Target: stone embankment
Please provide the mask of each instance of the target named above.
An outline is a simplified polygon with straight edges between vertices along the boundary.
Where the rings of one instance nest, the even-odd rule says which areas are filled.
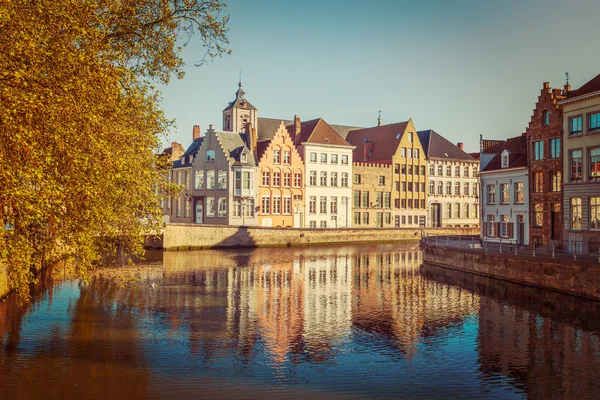
[[[428,235],[469,235],[478,234],[480,228],[372,228],[308,229],[284,228],[249,227],[217,226],[168,223],[163,233],[161,247],[167,250],[180,250],[236,247],[280,247],[356,243],[372,243],[414,241]]]
[[[479,249],[455,248],[422,241],[420,245],[423,255],[424,263],[504,280],[593,299],[600,300],[600,265],[582,260],[556,259],[544,257],[520,254],[516,255],[507,253],[487,253]]]

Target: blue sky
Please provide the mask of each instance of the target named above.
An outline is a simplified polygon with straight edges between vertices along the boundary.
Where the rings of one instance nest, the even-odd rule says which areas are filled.
[[[467,151],[477,151],[479,134],[487,138],[501,139],[522,134],[528,123],[543,81],[549,81],[553,87],[563,87],[565,71],[569,71],[573,89],[578,87],[600,73],[600,49],[597,44],[600,33],[600,2],[596,0],[499,0],[346,1],[230,0],[224,13],[230,15],[230,47],[233,53],[201,67],[193,67],[205,52],[198,41],[192,43],[183,51],[188,66],[184,80],[174,80],[163,91],[163,106],[167,117],[176,119],[176,127],[167,139],[187,145],[191,142],[193,124],[199,124],[204,133],[210,123],[221,129],[222,121],[221,112],[234,97],[240,67],[247,99],[256,107],[262,117],[290,119],[297,113],[304,120],[320,117],[333,124],[374,126],[380,108],[384,124],[403,121],[412,118],[418,130],[433,129],[453,142],[463,141]]]

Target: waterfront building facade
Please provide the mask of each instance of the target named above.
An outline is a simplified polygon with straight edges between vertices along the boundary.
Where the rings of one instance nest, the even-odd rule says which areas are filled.
[[[310,228],[339,228],[352,226],[350,201],[352,194],[352,153],[353,147],[321,118],[309,121],[301,122],[299,116],[295,116],[293,124],[286,126],[292,140],[304,162],[305,192],[303,209],[298,210],[298,213],[304,216],[304,226]]]
[[[259,174],[258,179],[258,197],[260,209],[258,216],[259,226],[274,227],[293,227],[297,228],[304,227],[304,190],[305,186],[304,163],[290,135],[282,121],[271,139],[259,141],[257,149],[258,167]]]
[[[562,241],[563,234],[562,201],[562,170],[563,166],[562,147],[562,136],[563,126],[562,107],[557,103],[565,98],[561,88],[551,89],[548,81],[544,83],[526,132],[528,138],[529,179],[530,216],[530,240],[540,245],[554,241]]]
[[[489,144],[488,150],[484,150],[483,140],[481,159],[488,161],[481,164],[480,179],[480,197],[482,206],[481,219],[481,237],[490,242],[508,241],[518,243],[522,245],[529,243],[529,182],[527,160],[527,138],[524,134],[507,140],[500,146],[498,142]],[[491,148],[498,149],[493,157],[489,157]]]
[[[352,185],[353,191],[352,203],[353,227],[394,227],[392,195],[393,187],[393,169],[391,164],[381,164],[358,162],[354,162],[353,165]]]
[[[412,120],[403,122],[350,131],[346,137],[348,142],[355,147],[353,154],[355,162],[374,164],[385,164],[390,166],[392,170],[391,195],[393,227],[405,227],[426,226],[427,209],[427,194],[426,190],[427,178],[427,163],[424,152]],[[380,212],[375,199],[369,198],[369,205],[373,212]],[[360,210],[353,211],[364,213],[364,206]],[[361,199],[360,205],[365,204]]]
[[[567,98],[559,102],[563,109],[563,202],[564,240],[569,242],[570,251],[583,252],[598,251],[600,239],[600,74],[576,90],[569,91],[567,86]]]
[[[427,159],[428,169],[428,181],[427,185],[428,195],[428,227],[468,227],[479,226],[479,198],[478,183],[479,161],[463,151],[463,144],[459,142],[456,146],[433,130],[418,131],[419,138]]]

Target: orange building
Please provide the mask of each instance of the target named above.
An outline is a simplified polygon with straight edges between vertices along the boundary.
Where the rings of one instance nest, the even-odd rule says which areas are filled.
[[[281,122],[280,126],[271,139],[259,142],[257,147],[258,169],[258,200],[260,208],[258,226],[279,227],[303,227],[304,179],[304,163],[293,142],[283,122]]]

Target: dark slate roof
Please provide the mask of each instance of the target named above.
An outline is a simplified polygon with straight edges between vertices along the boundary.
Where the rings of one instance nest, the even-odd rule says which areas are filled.
[[[356,147],[353,152],[353,162],[381,162],[390,161],[396,152],[403,134],[404,134],[408,125],[409,121],[398,123],[350,131],[346,138],[349,143]],[[368,144],[370,147],[365,159],[365,151],[364,147]],[[370,157],[367,155],[371,153]]]
[[[475,161],[474,158],[453,144],[433,130],[417,131],[418,136],[427,158],[433,158],[457,160],[470,161]]]
[[[215,131],[215,133],[226,155],[236,163],[240,163],[241,161],[240,157],[244,149],[248,149],[245,138],[246,134],[233,132]],[[257,165],[252,151],[248,150],[247,161],[243,164],[248,165]]]
[[[349,146],[349,143],[345,140],[329,125],[322,119],[318,118],[313,120],[302,122],[301,123],[300,139],[295,142],[298,143],[305,143],[303,142],[312,143],[345,146]],[[286,126],[286,127],[291,136],[293,137],[294,124]]]
[[[342,138],[346,139],[350,131],[359,130],[364,128],[362,127],[351,126],[339,125],[330,125],[332,129],[334,129]]]
[[[238,108],[248,110],[256,110],[256,108],[249,103],[244,97],[245,92],[241,89],[241,85],[240,87],[236,93],[236,99],[228,104],[228,106],[223,110],[225,111],[234,108]]]
[[[204,139],[204,137],[200,137],[192,142],[192,143],[188,148],[183,155],[183,157],[185,157],[189,155],[194,154],[197,152],[201,145]]]
[[[567,93],[567,98],[573,98],[589,94],[595,92],[600,91],[600,74],[591,80],[586,83],[578,89],[571,91]]]
[[[508,167],[504,169],[511,168],[527,167],[527,136],[522,135],[516,137],[510,138],[505,141],[503,145],[492,159],[482,171],[483,172],[498,170],[503,169],[501,163],[502,153],[507,149],[509,153],[509,163]]]

